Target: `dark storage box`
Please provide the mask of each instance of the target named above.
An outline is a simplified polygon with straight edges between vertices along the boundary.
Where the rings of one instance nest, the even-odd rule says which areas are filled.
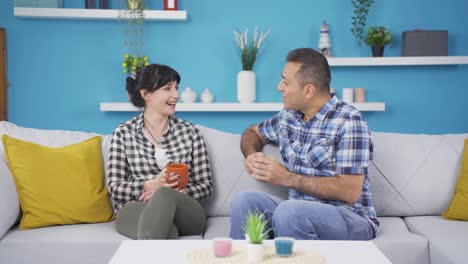
[[[448,56],[448,31],[445,30],[441,31],[430,31],[416,30],[414,31],[407,31],[403,32],[402,37],[402,45],[401,56]]]

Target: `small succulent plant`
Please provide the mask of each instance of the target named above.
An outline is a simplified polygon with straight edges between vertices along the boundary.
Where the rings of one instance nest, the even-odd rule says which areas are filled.
[[[264,217],[264,213],[255,212],[253,213],[249,212],[246,216],[246,221],[244,227],[243,225],[243,230],[245,231],[248,236],[250,240],[250,243],[255,244],[262,244],[264,239],[268,236],[268,234],[272,229],[265,230],[267,223],[268,225],[268,219],[267,221]]]

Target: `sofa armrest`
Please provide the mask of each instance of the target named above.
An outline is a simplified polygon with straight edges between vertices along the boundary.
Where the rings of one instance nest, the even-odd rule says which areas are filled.
[[[0,213],[0,241],[5,234],[16,222],[19,216],[20,212],[20,206],[17,192],[13,177],[10,171],[8,166],[4,160],[0,159]]]

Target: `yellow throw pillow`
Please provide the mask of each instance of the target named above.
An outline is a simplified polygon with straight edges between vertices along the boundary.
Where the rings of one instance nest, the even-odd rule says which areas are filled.
[[[468,139],[465,139],[464,146],[464,150],[460,172],[459,177],[456,184],[455,191],[453,198],[449,206],[445,212],[444,211],[443,217],[447,219],[458,220],[463,220],[468,221]]]
[[[9,166],[15,181],[23,214],[20,225],[21,230],[53,225],[101,222],[112,221],[114,217],[104,180],[104,169],[100,145],[102,136],[97,136],[79,143],[57,148],[48,147],[3,135],[2,139]]]

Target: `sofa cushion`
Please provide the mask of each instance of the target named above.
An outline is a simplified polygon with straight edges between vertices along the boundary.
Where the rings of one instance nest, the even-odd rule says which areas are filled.
[[[98,136],[100,134],[93,133],[89,133],[78,131],[56,130],[49,130],[30,128],[22,127],[6,121],[0,121],[0,137],[5,134],[18,139],[36,143],[39,144],[50,147],[61,147],[72,144],[81,142],[92,137]],[[110,135],[103,138],[101,149],[103,152],[103,157],[108,156]],[[0,158],[6,162],[3,145],[0,143]]]
[[[50,147],[61,147],[72,144],[81,142],[92,137],[98,136],[100,134],[92,133],[88,133],[79,131],[57,130],[50,130],[30,128],[22,127],[6,121],[0,121],[0,141],[2,135],[6,134],[12,137],[23,140],[32,142]],[[110,142],[113,135],[106,135],[102,137],[101,148],[103,160],[103,164],[107,164],[110,148]],[[3,144],[0,144],[0,159],[7,163],[4,151]],[[105,176],[107,176],[107,166],[104,166]]]
[[[376,132],[371,135],[374,141],[375,152],[374,159],[369,168],[369,176],[374,203],[378,216],[405,216],[428,215],[441,215],[447,207],[451,197],[459,171],[464,139],[468,137],[468,134],[426,135],[383,133]]]
[[[20,229],[26,229],[52,225],[101,222],[113,221],[113,212],[109,201],[107,189],[104,184],[104,174],[101,149],[100,150],[101,137],[97,136],[79,143],[57,148],[51,148],[3,135],[2,139],[10,169],[14,177],[20,200],[23,215],[20,225]]]
[[[468,221],[468,139],[465,139],[464,150],[460,172],[456,185],[455,190],[452,201],[447,209],[443,215],[445,219],[463,220]]]
[[[198,127],[202,133],[206,143],[209,155],[214,187],[212,195],[207,199],[203,203],[207,216],[229,216],[231,200],[237,192],[253,189],[266,192],[273,195],[283,198],[287,198],[287,189],[276,185],[256,181],[246,173],[244,166],[244,158],[240,148],[240,135],[227,133],[198,125]],[[270,145],[266,145],[263,150],[265,154],[273,156],[282,162],[278,147]]]
[[[9,228],[15,224],[20,214],[20,208],[19,203],[18,196],[13,178],[7,164],[4,161],[0,159],[0,213],[0,240]]]
[[[121,241],[129,238],[118,234],[115,230],[115,222],[108,222],[106,223],[53,226],[21,231],[17,226],[11,229],[0,242],[0,263],[97,263],[107,263],[117,249]]]
[[[428,240],[423,236],[411,233],[408,229],[402,218],[396,217],[378,217],[380,224],[379,228],[378,228],[376,237],[373,241],[376,245],[392,263],[396,264],[399,263],[407,263],[422,264],[429,263]]]
[[[6,134],[13,137],[24,140],[33,142],[51,147],[60,147],[71,144],[80,142],[99,134],[75,131],[53,130],[46,130],[22,127],[6,121],[0,121],[0,141],[2,135]],[[20,209],[17,191],[11,173],[8,168],[3,146],[3,144],[0,144],[0,199],[2,202],[0,205],[0,235],[0,239],[8,229],[19,219],[21,211]],[[107,136],[103,137],[101,149],[103,152],[104,163],[107,164],[108,155],[111,136]],[[106,165],[104,170],[107,170]]]
[[[467,263],[466,243],[468,236],[468,222],[462,221],[448,220],[444,219],[440,216],[422,216],[418,217],[407,217],[404,219],[410,231],[425,237],[429,240],[429,249],[431,261],[432,264],[453,263]]]
[[[209,197],[202,202],[207,216],[230,215],[229,209],[229,205],[226,206],[227,198],[234,189],[234,187],[240,176],[242,166],[244,160],[239,148],[240,144],[240,135],[227,133],[213,129],[198,125],[197,125],[203,136],[206,144],[209,157],[213,183],[213,191],[210,197]]]
[[[115,221],[104,223],[68,225],[46,227],[21,231],[17,226],[9,230],[5,236],[0,242],[0,263],[56,263],[79,264],[85,263],[94,264],[108,263],[119,246],[121,241],[130,239],[116,232],[115,225]],[[202,236],[185,236],[180,239],[202,239]]]

